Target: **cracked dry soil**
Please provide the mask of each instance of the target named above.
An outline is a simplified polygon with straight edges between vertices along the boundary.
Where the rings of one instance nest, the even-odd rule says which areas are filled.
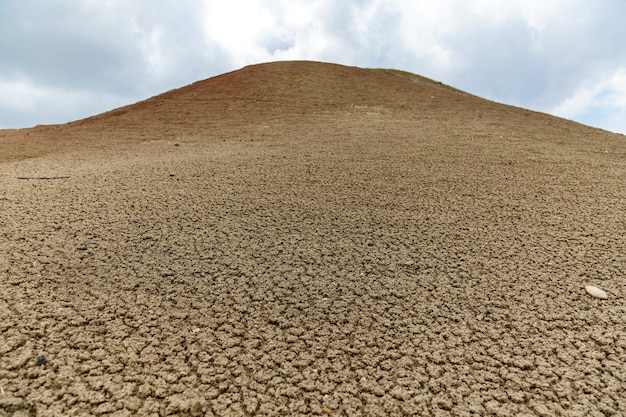
[[[492,103],[434,85],[423,85],[410,93],[422,107],[397,94],[398,103],[353,95],[350,102],[294,114],[288,105],[272,102],[274,114],[264,114],[255,100],[236,102],[250,110],[200,128],[176,115],[169,132],[137,110],[113,119],[0,133],[0,238],[0,416],[142,415],[238,416],[259,415],[407,416],[538,415],[591,416],[626,415],[626,216],[626,143],[624,137],[543,115]],[[335,67],[287,63],[239,71],[268,70],[271,76],[285,68],[332,78]],[[192,118],[208,104],[172,100]],[[606,301],[585,294],[584,285],[598,285],[610,294]],[[10,140],[27,141],[28,148],[16,148]],[[374,78],[384,94],[386,78]]]

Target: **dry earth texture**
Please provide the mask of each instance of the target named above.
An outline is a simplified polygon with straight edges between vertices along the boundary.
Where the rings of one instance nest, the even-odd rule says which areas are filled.
[[[148,415],[235,416],[329,415],[334,416],[483,416],[589,416],[626,415],[626,137],[542,114],[494,103],[407,73],[307,62],[283,62],[252,66],[174,90],[142,102],[70,124],[0,132],[0,416]],[[606,300],[592,298],[584,286],[593,284],[609,293]]]

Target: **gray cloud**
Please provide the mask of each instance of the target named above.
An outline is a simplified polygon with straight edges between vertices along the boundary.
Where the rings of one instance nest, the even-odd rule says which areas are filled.
[[[139,0],[131,3],[116,1],[53,1],[22,0],[2,3],[0,9],[0,93],[4,98],[0,103],[0,126],[19,127],[42,123],[56,123],[83,117],[136,101],[165,90],[177,87],[231,68],[227,62],[227,54],[217,45],[204,42],[202,21],[192,13],[200,2],[186,2],[188,7],[180,7],[181,3]]]
[[[2,31],[0,47],[3,53],[1,68],[3,76],[7,73],[18,78],[28,78],[38,83],[60,87],[99,89],[107,89],[129,80],[116,75],[115,69],[123,69],[128,76],[140,73],[140,52],[136,41],[130,32],[129,22],[94,10],[89,10],[86,3],[80,3],[63,1],[55,2],[27,1],[13,2],[11,10],[6,5],[0,14]]]
[[[461,88],[492,99],[535,109],[551,112],[583,85],[594,79],[608,77],[607,68],[611,71],[626,65],[626,47],[615,39],[626,37],[626,27],[620,24],[616,16],[626,12],[626,4],[614,2],[569,2],[570,7],[563,7],[541,16],[542,20],[533,19],[530,13],[525,15],[513,11],[501,20],[490,25],[480,20],[462,23],[463,32],[453,35],[453,48],[465,64],[462,73],[453,74],[451,82]],[[597,125],[598,114],[581,121]],[[583,114],[570,113],[567,117],[575,117]]]

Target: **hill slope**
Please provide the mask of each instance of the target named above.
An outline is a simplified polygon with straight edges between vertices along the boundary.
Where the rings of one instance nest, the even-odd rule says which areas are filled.
[[[419,77],[319,63],[285,62],[248,67],[68,125],[0,132],[0,314],[0,415],[374,415],[626,415],[624,361],[626,357],[626,222],[626,142],[623,137],[553,117],[483,100]],[[583,288],[591,284],[608,291],[606,301],[590,297]]]

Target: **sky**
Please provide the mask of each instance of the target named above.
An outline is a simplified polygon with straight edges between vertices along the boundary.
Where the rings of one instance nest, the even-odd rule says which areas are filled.
[[[361,67],[392,68],[413,72],[491,100],[555,115],[626,135],[626,0],[201,0],[0,0],[0,128],[18,128],[69,122],[158,95],[162,92],[253,64],[285,60],[314,60]]]

